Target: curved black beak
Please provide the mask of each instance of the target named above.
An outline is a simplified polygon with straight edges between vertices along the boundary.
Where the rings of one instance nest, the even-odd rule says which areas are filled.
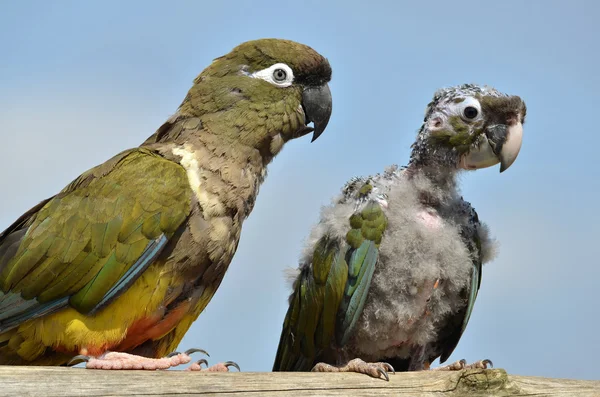
[[[305,115],[306,124],[313,122],[314,130],[313,136],[311,142],[314,142],[324,131],[329,121],[332,110],[332,96],[328,84],[323,84],[325,85],[314,87],[306,87],[303,92],[302,103]]]

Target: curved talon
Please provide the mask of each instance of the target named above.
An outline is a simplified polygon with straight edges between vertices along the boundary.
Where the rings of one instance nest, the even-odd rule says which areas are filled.
[[[386,379],[385,380],[389,382],[389,377],[386,371],[385,371],[379,367],[376,367],[378,372],[380,373],[378,374],[384,375],[382,376]]]
[[[170,358],[175,356],[181,354],[180,352],[176,351],[169,353],[166,357],[166,358]]]
[[[196,364],[198,364],[201,368],[201,364],[205,364],[207,368],[209,366],[208,363],[209,362],[205,359],[201,359],[197,361],[196,360]]]
[[[460,365],[461,363],[461,368],[463,369],[467,366],[467,362],[466,359],[462,359],[460,360],[459,361]]]
[[[85,362],[87,363],[90,359],[90,357],[85,355],[78,355],[74,357],[66,364],[70,367]]]
[[[210,357],[210,355],[205,350],[201,349],[194,348],[190,348],[184,352],[186,355],[190,355],[197,352],[202,353]]]
[[[230,367],[234,367],[239,371],[237,372],[241,372],[241,370],[238,364],[232,361],[227,361],[223,363],[224,366],[228,368]]]
[[[482,362],[482,363],[486,370],[488,367],[489,366],[491,368],[495,367],[493,366],[493,362],[492,361],[488,359],[484,359]]]
[[[390,364],[386,362],[384,362],[382,363],[386,366],[388,371],[393,373],[394,374],[396,373],[394,367]]]

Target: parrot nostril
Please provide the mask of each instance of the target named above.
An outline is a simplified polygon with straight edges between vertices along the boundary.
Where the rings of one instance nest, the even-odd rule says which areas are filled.
[[[432,120],[434,129],[435,128],[440,128],[442,126],[442,122],[441,118],[437,117]]]

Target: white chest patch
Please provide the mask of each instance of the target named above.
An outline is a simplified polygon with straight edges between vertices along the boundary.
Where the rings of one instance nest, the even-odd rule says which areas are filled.
[[[199,201],[202,194],[202,190],[200,189],[201,181],[200,179],[199,164],[192,150],[190,150],[184,146],[185,147],[176,147],[172,149],[172,153],[177,156],[181,157],[180,163],[186,171],[188,178],[189,183]]]
[[[196,156],[196,152],[191,148],[186,145],[183,146],[172,148],[172,153],[177,156],[181,157],[180,164],[186,171],[189,184],[201,206],[205,214],[211,216],[221,216],[226,212],[220,200],[214,195],[208,193],[207,190],[202,187],[202,174],[203,170],[200,166]]]

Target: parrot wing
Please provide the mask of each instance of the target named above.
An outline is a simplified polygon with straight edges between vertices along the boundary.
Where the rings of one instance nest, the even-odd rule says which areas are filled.
[[[333,343],[340,347],[347,342],[363,309],[379,254],[378,248],[387,224],[387,220],[379,204],[370,201],[361,211],[352,215],[350,219],[350,229],[344,241],[326,234],[316,243],[311,264],[303,266],[300,274],[294,284],[294,290],[290,298],[290,305],[286,316],[273,370],[278,371],[309,371],[318,361],[325,360]]]
[[[476,212],[469,204],[465,202],[470,213],[470,222],[473,226],[474,233],[469,233],[465,230],[462,231],[463,240],[467,246],[471,254],[472,260],[472,269],[470,281],[467,288],[463,289],[461,293],[465,303],[462,309],[456,312],[449,320],[444,328],[440,333],[440,340],[439,344],[441,349],[440,363],[444,363],[453,352],[466,328],[474,307],[480,286],[482,273],[482,249],[480,237],[477,231],[481,225]]]
[[[179,165],[147,149],[133,149],[121,153],[105,163],[84,173],[57,195],[40,203],[22,216],[0,235],[0,334],[30,319],[44,316],[68,305],[83,313],[93,313],[108,304],[131,285],[155,259],[189,214],[191,193],[185,170]]]

